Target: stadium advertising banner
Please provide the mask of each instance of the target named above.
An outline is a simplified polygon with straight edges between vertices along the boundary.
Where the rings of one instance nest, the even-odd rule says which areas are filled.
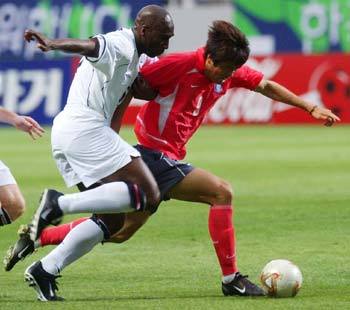
[[[69,86],[71,79],[71,61],[66,59],[61,60],[29,61],[9,61],[1,63],[0,78],[0,105],[8,109],[15,111],[20,114],[32,116],[43,124],[50,123],[55,116],[61,111],[64,101],[68,94]]]
[[[62,38],[66,37],[81,38],[86,38],[94,34],[112,31],[122,26],[130,26],[139,9],[148,4],[162,4],[164,1],[82,0],[43,0],[39,1],[29,0],[14,0],[10,1],[2,0],[0,4],[0,105],[22,114],[30,115],[43,124],[51,124],[53,117],[64,107],[72,76],[75,71],[74,63],[67,55],[57,52],[44,53],[37,49],[35,45],[26,43],[23,39],[23,33],[26,28],[31,28],[47,34],[51,38]]]
[[[350,0],[267,0],[263,1],[259,0],[232,0],[235,8],[234,20],[236,25],[248,35],[258,40],[258,42],[271,45],[270,52],[289,52],[322,53],[332,51],[337,51],[350,52]]]
[[[342,53],[336,54],[312,55],[307,56],[299,54],[284,54],[267,57],[251,58],[247,64],[264,73],[266,79],[271,79],[283,85],[287,85],[293,92],[314,103],[331,109],[342,118],[342,123],[350,123],[350,56]],[[255,123],[271,123],[275,124],[288,123],[317,123],[310,115],[302,110],[270,99],[258,93],[239,88],[235,88],[227,92],[225,96],[221,97],[208,114],[206,122],[212,124]],[[125,123],[133,124],[141,102],[136,100],[129,108],[125,117]]]

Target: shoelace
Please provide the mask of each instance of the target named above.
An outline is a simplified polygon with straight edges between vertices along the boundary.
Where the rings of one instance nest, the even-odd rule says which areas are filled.
[[[241,283],[241,285],[248,287],[249,287],[253,284],[247,279],[248,277],[248,275],[243,275],[239,273],[236,276],[237,281]]]
[[[61,277],[61,275],[54,275],[51,277],[50,275],[49,279],[50,283],[51,284],[54,291],[58,291],[59,290],[58,286],[59,284],[56,280],[56,279]]]
[[[250,277],[247,275],[242,275],[241,273],[237,272],[236,277],[238,279],[244,279]]]

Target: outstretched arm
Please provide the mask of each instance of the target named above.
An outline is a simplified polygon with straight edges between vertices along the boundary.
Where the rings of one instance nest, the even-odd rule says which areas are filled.
[[[44,52],[55,50],[59,50],[68,53],[73,53],[82,55],[90,57],[98,57],[99,49],[99,43],[97,39],[93,38],[85,40],[73,39],[68,38],[66,39],[50,39],[41,33],[30,29],[27,29],[24,34],[24,39],[28,42],[33,41],[37,41],[37,47]]]
[[[2,122],[7,123],[17,128],[18,129],[28,133],[33,139],[38,138],[36,137],[41,137],[44,132],[44,130],[35,120],[28,116],[21,116],[4,108],[0,107],[0,122]]]
[[[323,120],[327,121],[325,123],[326,126],[332,126],[336,122],[341,120],[330,110],[320,107],[303,99],[290,91],[286,88],[279,84],[270,80],[265,80],[263,79],[257,87],[256,91],[270,98],[293,106],[298,107],[310,113],[315,119]]]

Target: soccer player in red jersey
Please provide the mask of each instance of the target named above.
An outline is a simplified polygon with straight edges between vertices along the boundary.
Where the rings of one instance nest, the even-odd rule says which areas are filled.
[[[144,79],[157,94],[154,98],[141,108],[135,126],[135,132],[139,143],[136,147],[157,181],[163,200],[172,199],[204,203],[210,205],[208,227],[222,272],[222,290],[224,295],[258,296],[263,295],[262,290],[239,272],[237,265],[234,228],[232,220],[233,206],[232,201],[233,197],[231,185],[224,180],[202,169],[180,162],[186,155],[186,144],[202,123],[207,113],[219,98],[225,94],[228,89],[236,87],[243,87],[280,101],[303,109],[317,119],[324,120],[328,126],[340,119],[330,111],[305,101],[277,83],[264,79],[263,74],[244,65],[249,55],[248,40],[233,24],[217,20],[210,29],[206,46],[195,51],[186,53],[177,53],[166,56],[157,61],[146,61],[140,72],[141,78],[135,85],[139,85]],[[131,237],[146,221],[151,214],[143,212],[110,215],[121,228],[109,241],[122,242]],[[60,243],[73,226],[84,220],[80,220],[54,228],[45,229],[36,243],[42,246]],[[21,247],[20,242],[26,239],[24,233],[14,248],[10,249],[6,262],[5,268],[10,269],[20,258],[15,257]],[[116,129],[120,129],[120,116],[111,125]],[[142,93],[147,90],[134,86],[134,93]],[[33,243],[30,249],[34,249]]]

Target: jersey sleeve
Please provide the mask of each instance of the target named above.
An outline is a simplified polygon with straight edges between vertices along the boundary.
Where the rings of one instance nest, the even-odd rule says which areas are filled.
[[[94,37],[99,41],[99,55],[96,57],[85,57],[90,62],[92,66],[106,75],[109,80],[112,76],[116,66],[118,62],[122,59],[122,55],[121,51],[124,47],[125,43],[122,38],[109,33],[104,35],[101,34]]]
[[[159,91],[160,95],[166,95],[174,89],[178,83],[181,76],[186,73],[189,68],[193,65],[191,62],[191,58],[182,55],[174,54],[169,55],[165,56],[156,61],[149,61],[144,64],[141,69],[140,73],[143,77],[149,84],[153,88]]]
[[[252,90],[256,89],[263,78],[264,76],[262,72],[253,69],[248,66],[242,66],[242,67],[235,71],[233,75],[230,77],[229,82],[229,88],[240,87]]]

